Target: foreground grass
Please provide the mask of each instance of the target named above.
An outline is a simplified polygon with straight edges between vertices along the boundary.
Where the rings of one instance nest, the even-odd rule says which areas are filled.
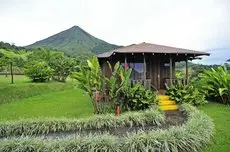
[[[203,151],[206,152],[225,152],[230,151],[230,106],[228,106],[221,104],[213,103],[209,103],[209,104],[199,108],[200,109],[209,115],[214,121],[215,125],[216,133],[213,140],[213,143],[208,145],[208,147]]]
[[[68,118],[72,117],[77,118],[82,117],[86,117],[92,115],[93,111],[93,108],[91,104],[90,99],[87,95],[83,95],[81,90],[77,89],[68,89],[70,90],[65,90],[56,92],[52,92],[40,95],[27,98],[17,101],[5,104],[0,105],[0,121],[7,120],[14,120],[22,118],[46,117],[68,117]]]
[[[75,82],[71,81],[67,81],[66,83],[52,82],[52,81],[44,83],[34,83],[30,82],[28,78],[24,76],[15,76],[15,82],[14,84],[10,84],[8,79],[10,78],[1,75],[0,78],[0,104],[2,104],[20,100],[30,97],[47,93],[52,92],[60,91],[70,89],[75,87],[73,86],[76,86]]]

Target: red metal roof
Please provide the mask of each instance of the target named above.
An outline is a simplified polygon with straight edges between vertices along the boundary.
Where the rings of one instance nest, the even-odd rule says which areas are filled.
[[[192,50],[179,48],[167,46],[155,44],[152,44],[143,42],[143,43],[138,44],[134,44],[127,46],[112,50],[108,52],[103,53],[98,55],[99,58],[105,58],[109,57],[114,53],[156,53],[160,54],[164,53],[171,54],[191,54],[196,56],[205,55],[210,55],[209,53]]]

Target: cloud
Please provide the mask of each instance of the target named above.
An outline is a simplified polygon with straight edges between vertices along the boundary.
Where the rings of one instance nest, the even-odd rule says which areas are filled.
[[[78,25],[93,35],[111,43],[122,45],[127,45],[132,43],[147,42],[156,43],[201,50],[206,50],[211,48],[224,47],[229,47],[230,33],[230,9],[230,3],[226,0],[195,0],[191,1],[177,0],[161,0],[157,1],[149,0],[115,0],[111,1],[105,0],[67,0],[63,1],[59,0],[26,0],[22,1],[18,0],[1,0],[0,13],[0,27],[0,40],[16,43],[18,45],[27,45],[61,31],[69,28],[74,25]]]

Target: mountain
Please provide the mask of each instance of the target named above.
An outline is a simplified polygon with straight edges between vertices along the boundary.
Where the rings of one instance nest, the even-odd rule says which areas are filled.
[[[116,48],[121,47],[116,45],[108,43],[102,40],[95,37],[88,33],[78,26],[74,26],[71,28],[61,32],[42,40],[36,42],[30,45],[24,47],[29,48],[36,48],[40,47],[50,49],[59,50],[65,53],[65,54],[73,56],[78,55],[89,55],[102,53]]]

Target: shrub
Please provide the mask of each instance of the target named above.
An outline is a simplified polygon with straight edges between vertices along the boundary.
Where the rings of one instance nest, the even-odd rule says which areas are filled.
[[[201,74],[199,76],[200,80],[198,82],[202,89],[206,91],[206,96],[211,98],[215,99],[215,100],[225,104],[230,104],[230,74],[227,70],[226,67],[218,67],[216,70],[212,68],[211,70],[206,70]]]
[[[186,123],[181,126],[176,127],[172,127],[167,130],[158,130],[152,131],[147,134],[144,132],[134,133],[130,135],[125,138],[124,142],[122,142],[122,147],[127,151],[157,151],[172,152],[176,152],[180,151],[184,152],[199,151],[210,142],[210,140],[214,132],[214,125],[211,119],[206,115],[192,107],[188,105],[183,105],[183,112],[188,115],[188,119],[187,123]]]
[[[50,80],[50,79],[52,75],[53,71],[51,68],[46,62],[42,61],[32,61],[34,62],[30,62],[25,65],[25,75],[32,79],[33,82],[44,82]]]
[[[85,130],[89,131],[95,129],[109,129],[122,127],[143,126],[147,125],[160,126],[164,123],[164,116],[161,111],[157,109],[148,110],[141,112],[129,112],[125,113],[118,117],[111,114],[103,115],[96,115],[90,118],[86,119],[70,119],[64,118],[60,119],[50,118],[42,119],[44,118],[38,119],[29,119],[14,121],[0,122],[0,138],[3,137],[17,136],[26,135],[41,135],[58,132],[81,131]]]
[[[199,89],[195,87],[191,84],[189,85],[185,85],[180,82],[178,82],[178,83],[174,85],[166,86],[167,88],[166,94],[170,96],[171,99],[177,101],[175,102],[180,104],[185,103],[189,103],[193,105],[202,105],[207,103],[206,99],[205,98],[205,94],[201,92],[200,91]]]
[[[156,99],[156,94],[152,91],[147,89],[142,85],[138,83],[136,83],[132,88],[130,87],[127,92],[123,92],[121,98],[123,98],[121,103],[123,108],[129,110],[143,110],[148,108],[155,103]]]
[[[68,137],[63,139],[49,139],[29,137],[25,137],[9,139],[5,139],[0,141],[0,151],[54,151],[60,151],[64,152],[71,151],[92,151],[115,152],[126,152],[139,151],[176,152],[189,152],[193,151],[195,152],[199,151],[209,143],[212,136],[214,132],[214,125],[211,119],[205,114],[200,112],[193,107],[186,105],[182,105],[182,111],[188,115],[188,121],[181,126],[174,127],[164,130],[152,130],[147,133],[142,131],[135,133],[131,133],[122,138],[107,134],[99,135],[95,135],[81,136],[77,135]]]

